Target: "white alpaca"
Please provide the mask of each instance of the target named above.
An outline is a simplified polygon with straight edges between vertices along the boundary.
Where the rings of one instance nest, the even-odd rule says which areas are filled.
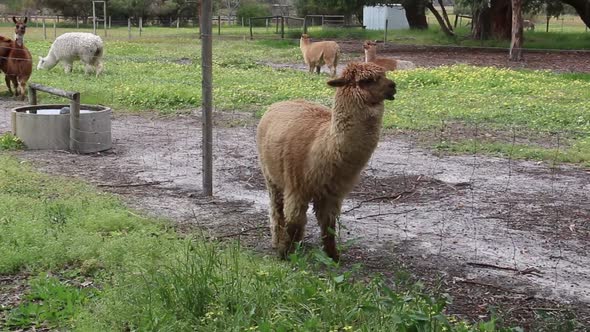
[[[90,33],[73,32],[71,33],[65,33],[56,38],[51,47],[47,56],[41,58],[36,69],[51,69],[60,62],[63,62],[65,73],[71,73],[73,62],[79,60],[85,64],[85,73],[89,73],[94,67],[97,77],[103,70],[102,58],[104,49],[102,40],[100,37]]]

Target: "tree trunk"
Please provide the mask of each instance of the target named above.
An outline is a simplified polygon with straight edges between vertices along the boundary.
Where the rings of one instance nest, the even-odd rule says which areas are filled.
[[[442,13],[446,23],[450,30],[452,30],[452,26],[453,27],[449,19],[446,9],[444,5],[443,0],[438,0],[438,2],[441,8]]]
[[[510,39],[511,35],[512,12],[510,0],[491,0],[489,7],[476,8],[473,15],[472,28],[472,37],[475,39],[488,39],[491,37],[499,39]]]
[[[446,35],[451,37],[455,36],[454,31],[453,33],[450,23],[449,23],[448,27],[447,24],[438,12],[434,7],[432,3],[428,2],[426,6],[433,14],[437,20],[441,28]]]
[[[491,0],[491,33],[492,37],[499,39],[504,39],[506,40],[511,38],[512,15],[511,4],[511,0]]]
[[[472,16],[473,17],[472,22],[472,38],[476,39],[485,40],[490,38],[491,32],[491,11],[489,7],[485,7],[481,8],[476,8]]]
[[[405,11],[406,17],[409,25],[411,29],[428,29],[428,25],[426,16],[425,11],[426,7],[424,2],[419,0],[415,0],[417,1],[412,1],[404,2],[403,7]]]
[[[589,29],[590,27],[590,0],[562,0],[562,2],[569,5],[573,7],[579,15],[582,20]]]
[[[509,61],[522,61],[523,59],[522,53],[523,37],[523,28],[522,5],[522,0],[512,0],[512,24],[511,43],[509,55]]]

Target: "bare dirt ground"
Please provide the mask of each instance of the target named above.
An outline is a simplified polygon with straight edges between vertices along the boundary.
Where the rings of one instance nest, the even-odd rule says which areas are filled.
[[[385,133],[359,184],[345,201],[339,233],[341,243],[348,243],[342,257],[344,265],[362,264],[367,274],[380,273],[393,280],[400,269],[408,271],[414,280],[421,280],[434,292],[450,294],[454,300],[447,312],[472,320],[489,317],[489,308],[494,306],[507,323],[535,331],[549,324],[551,319],[562,320],[573,315],[581,325],[578,330],[586,330],[590,324],[590,259],[587,254],[590,248],[590,175],[587,170],[565,165],[550,168],[546,164],[473,155],[463,156],[441,156],[425,148],[412,135],[390,132]],[[22,151],[14,154],[48,173],[76,177],[119,195],[133,208],[150,215],[166,217],[176,221],[182,230],[204,230],[212,236],[222,239],[237,239],[258,252],[271,253],[269,232],[267,225],[267,196],[257,162],[254,137],[256,121],[252,114],[236,113],[217,113],[214,144],[214,176],[215,198],[201,197],[201,126],[199,116],[179,116],[172,118],[149,116],[115,115],[113,119],[113,149],[104,153],[88,155],[77,155],[62,151]],[[0,134],[10,130],[9,109],[19,104],[5,98],[0,101]],[[320,247],[318,229],[311,213],[305,244],[310,247]]]

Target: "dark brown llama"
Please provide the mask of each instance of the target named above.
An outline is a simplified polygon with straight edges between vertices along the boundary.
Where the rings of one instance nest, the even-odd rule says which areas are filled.
[[[24,101],[26,90],[26,84],[32,73],[32,57],[29,51],[24,44],[24,36],[26,29],[27,17],[18,21],[14,16],[13,21],[15,24],[15,36],[10,48],[5,64],[5,68],[2,68],[5,73],[5,81],[11,96],[13,93],[11,87],[11,82],[15,89],[14,95]]]

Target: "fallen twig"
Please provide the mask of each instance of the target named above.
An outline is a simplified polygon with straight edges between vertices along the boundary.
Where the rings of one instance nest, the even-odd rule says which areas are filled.
[[[517,268],[499,266],[491,264],[483,263],[472,262],[468,262],[465,264],[472,266],[484,268],[491,268],[495,269],[513,271],[523,275],[530,274],[541,276],[539,275],[543,273],[541,271],[534,267],[530,267],[523,270],[515,269]]]
[[[100,187],[132,187],[151,186],[158,185],[164,183],[171,182],[173,181],[170,180],[166,181],[157,181],[141,183],[137,183],[119,184],[98,184],[95,186]]]
[[[393,194],[395,195],[386,195],[375,197],[374,197],[361,201],[355,206],[341,213],[345,214],[350,212],[359,208],[365,203],[366,203],[378,200],[390,200],[394,201],[400,199],[404,194],[408,194],[413,193],[410,191],[404,191],[404,192]]]
[[[472,262],[468,262],[465,264],[472,266],[486,268],[491,268],[503,270],[507,270],[511,271],[520,272],[518,269],[509,267],[504,267],[491,264],[483,263]]]
[[[567,309],[563,308],[539,308],[531,307],[528,309],[536,311],[567,311]]]
[[[410,209],[405,211],[399,212],[395,212],[381,213],[363,216],[357,217],[356,220],[364,219],[373,217],[391,215],[399,215],[404,214],[417,210],[415,207],[414,209]]]

